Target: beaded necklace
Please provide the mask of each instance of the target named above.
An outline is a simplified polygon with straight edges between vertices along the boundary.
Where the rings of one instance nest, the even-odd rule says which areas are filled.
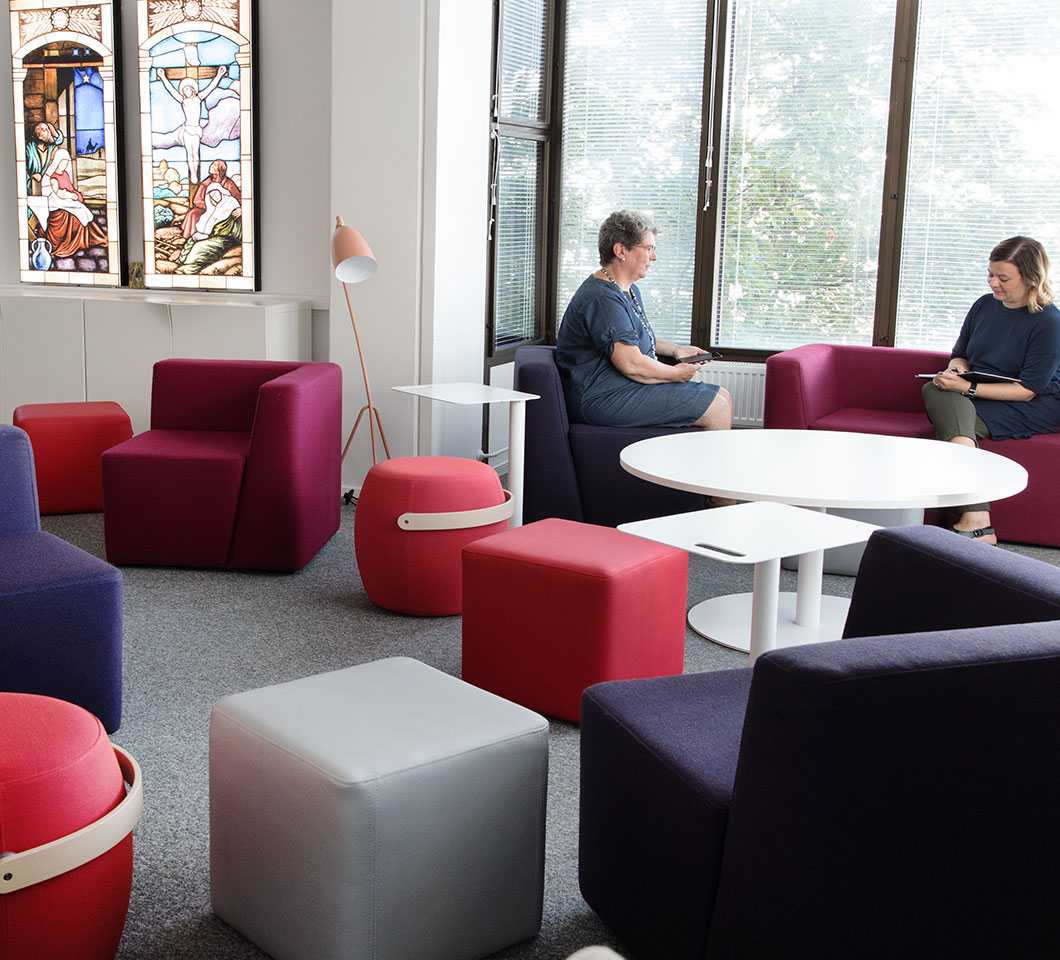
[[[607,266],[601,266],[601,272],[607,281],[614,285],[622,292],[626,292],[632,304],[635,314],[642,324],[648,334],[650,342],[650,359],[657,359],[656,346],[656,337],[652,326],[648,320],[643,305],[634,294],[632,286],[629,291],[624,291],[613,276]]]

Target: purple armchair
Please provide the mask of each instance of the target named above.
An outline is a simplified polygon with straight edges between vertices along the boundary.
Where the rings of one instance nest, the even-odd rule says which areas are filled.
[[[113,566],[41,529],[34,459],[28,434],[17,427],[0,424],[0,690],[39,694],[73,702],[95,714],[110,734],[120,727],[122,707],[122,574]]]
[[[924,410],[920,393],[923,381],[915,379],[915,374],[940,370],[949,359],[946,353],[892,348],[813,344],[776,354],[767,360],[764,426],[768,428],[833,430],[931,438],[935,434]],[[1012,459],[1028,470],[1029,482],[1023,493],[992,504],[992,521],[1002,540],[1060,547],[1060,499],[1055,495],[1060,486],[1060,433],[1003,441],[983,440],[982,448]]]
[[[705,497],[653,484],[633,476],[622,468],[618,459],[623,448],[640,440],[699,428],[631,427],[596,426],[569,421],[561,375],[556,363],[554,346],[520,346],[515,355],[514,388],[539,395],[540,399],[527,405],[525,439],[525,484],[524,523],[552,517],[608,526],[704,508]]]
[[[819,960],[1046,958],[1060,954],[1060,922],[1050,870],[1060,852],[1060,727],[1055,690],[1060,682],[1060,570],[1041,561],[976,545],[947,531],[922,526],[874,532],[859,572],[842,641],[770,650],[752,668],[607,683],[589,687],[582,699],[579,877],[582,896],[641,960],[769,960],[810,957]]]
[[[255,361],[174,359],[158,362],[154,368],[150,430],[108,450],[103,458],[104,513],[107,557],[112,563],[293,571],[302,568],[340,528],[341,370],[336,364]]]

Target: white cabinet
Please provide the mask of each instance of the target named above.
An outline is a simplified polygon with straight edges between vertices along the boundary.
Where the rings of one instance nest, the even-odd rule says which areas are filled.
[[[156,361],[171,357],[310,360],[310,303],[287,298],[256,295],[241,296],[168,293],[154,291],[70,289],[56,291],[0,286],[0,422],[10,422],[14,408],[24,403],[88,400],[116,400],[128,411],[136,433],[148,428],[152,367]]]

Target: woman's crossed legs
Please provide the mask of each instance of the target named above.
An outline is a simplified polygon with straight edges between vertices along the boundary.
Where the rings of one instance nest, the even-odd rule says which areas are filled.
[[[962,394],[941,389],[929,382],[923,386],[922,394],[928,415],[934,427],[937,439],[973,447],[978,446],[978,439],[989,436],[989,430],[977,413],[973,402]],[[960,517],[952,529],[958,533],[991,544],[997,544],[997,537],[990,523],[989,503],[965,505]]]

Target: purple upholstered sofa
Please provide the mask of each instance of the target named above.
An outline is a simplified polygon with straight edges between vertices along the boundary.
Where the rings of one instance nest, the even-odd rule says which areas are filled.
[[[642,439],[685,431],[681,429],[605,427],[569,422],[560,372],[554,360],[554,346],[526,346],[516,350],[514,388],[539,395],[540,400],[527,404],[525,438],[524,522],[553,517],[610,526],[632,521],[701,509],[706,505],[703,497],[649,483],[624,471],[618,461],[621,449]]]
[[[150,430],[107,450],[103,457],[104,514],[107,558],[113,563],[294,571],[306,565],[340,527],[341,367],[328,363],[171,359],[154,365]]]
[[[590,686],[582,700],[579,876],[582,895],[634,955],[645,960],[772,960],[779,958],[984,960],[1060,956],[1060,919],[1051,872],[1060,854],[1060,569],[1030,558],[983,547],[940,528],[918,526],[876,531],[863,556],[843,640],[769,651],[750,668]]]
[[[830,430],[932,438],[934,434],[921,399],[922,382],[914,374],[941,370],[948,360],[948,353],[880,347],[813,344],[776,354],[767,360],[764,424],[765,428]],[[992,521],[1001,540],[1060,547],[1060,433],[1000,441],[983,440],[982,448],[1012,459],[1028,470],[1029,482],[1023,493],[992,504]]]

